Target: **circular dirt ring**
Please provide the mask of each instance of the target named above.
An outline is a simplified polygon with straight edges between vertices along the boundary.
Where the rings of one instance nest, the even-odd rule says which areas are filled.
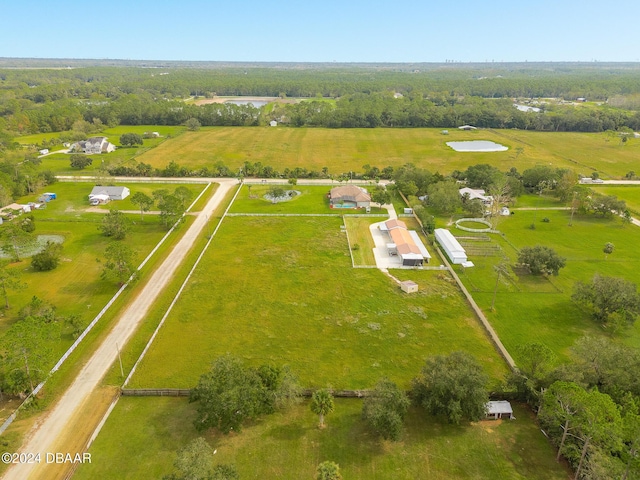
[[[464,218],[456,221],[455,223],[456,227],[464,231],[476,233],[484,233],[491,232],[492,228],[491,223],[486,220],[479,218]],[[485,226],[480,228],[475,227],[465,226],[461,225],[461,223],[480,224]]]

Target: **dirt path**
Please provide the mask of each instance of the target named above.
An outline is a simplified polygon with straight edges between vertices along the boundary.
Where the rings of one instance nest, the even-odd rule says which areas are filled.
[[[40,453],[42,460],[40,464],[14,464],[4,475],[4,479],[24,480],[30,478],[52,478],[47,475],[46,453],[56,453],[55,447],[65,432],[65,427],[71,424],[72,418],[86,403],[90,395],[99,385],[102,379],[117,358],[117,345],[121,348],[127,343],[154,302],[162,293],[194,243],[206,226],[208,220],[229,191],[238,182],[234,179],[228,179],[220,182],[220,186],[189,228],[164,261],[153,274],[139,294],[121,315],[111,331],[84,366],[74,381],[45,418],[33,427],[20,451],[24,453],[35,454]],[[74,454],[79,452],[60,452]]]

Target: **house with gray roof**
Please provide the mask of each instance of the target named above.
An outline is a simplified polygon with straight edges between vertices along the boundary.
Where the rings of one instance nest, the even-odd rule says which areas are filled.
[[[118,186],[95,186],[89,195],[90,202],[94,200],[100,200],[100,204],[105,202],[103,200],[122,200],[130,195],[130,190],[128,187]]]
[[[116,147],[107,140],[107,137],[91,137],[86,140],[80,141],[75,143],[71,145],[70,150],[72,152],[82,152],[86,154],[94,154],[109,153],[115,151]]]

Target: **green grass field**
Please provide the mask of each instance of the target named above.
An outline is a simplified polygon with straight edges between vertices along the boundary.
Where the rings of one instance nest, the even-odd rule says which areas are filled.
[[[406,274],[420,285],[420,293],[409,297],[384,275],[375,269],[352,269],[345,234],[340,229],[342,218],[322,217],[232,217],[225,220],[212,245],[133,379],[132,387],[173,387],[188,388],[194,385],[213,359],[227,352],[242,356],[251,364],[269,363],[290,364],[306,387],[330,385],[339,388],[365,388],[373,385],[379,376],[386,375],[405,386],[421,367],[426,356],[460,349],[472,353],[482,361],[495,383],[506,373],[506,366],[491,345],[451,279],[441,272],[413,271]]]
[[[640,215],[640,186],[636,185],[617,186],[607,185],[599,185],[593,189],[599,193],[607,195],[614,195],[625,201],[629,210],[637,217]]]
[[[575,281],[589,281],[595,273],[624,278],[640,285],[640,262],[636,247],[640,241],[640,228],[622,223],[622,219],[575,215],[573,221],[573,226],[569,226],[570,212],[553,210],[521,211],[500,221],[499,229],[505,236],[492,235],[490,244],[499,246],[501,254],[497,256],[470,255],[476,266],[461,273],[461,278],[488,317],[508,350],[518,359],[514,347],[520,344],[537,341],[547,344],[564,360],[570,347],[582,335],[604,335],[609,333],[594,322],[582,308],[570,299]],[[490,311],[496,279],[493,267],[504,255],[512,266],[517,260],[517,249],[537,244],[550,246],[567,259],[567,264],[557,277],[544,278],[527,275],[513,275],[510,281],[504,279],[500,282],[496,299],[496,312]],[[617,339],[640,348],[640,329],[638,324],[615,335]],[[606,258],[602,250],[606,242],[615,244],[615,252]],[[454,230],[455,235],[466,236],[468,233]],[[549,217],[550,223],[542,222],[543,217]],[[535,231],[529,228],[535,222]]]
[[[565,480],[569,474],[554,458],[552,447],[536,426],[527,410],[515,405],[516,421],[484,421],[470,425],[452,426],[412,409],[406,422],[407,429],[401,441],[394,443],[381,441],[366,428],[361,419],[361,400],[337,400],[334,414],[327,416],[327,429],[317,429],[317,416],[311,413],[307,402],[284,413],[263,417],[245,427],[241,433],[225,436],[210,431],[205,438],[216,452],[213,463],[235,464],[242,479],[256,478],[313,479],[316,466],[325,459],[337,462],[345,479],[410,479],[427,478],[436,480],[461,479]],[[185,399],[165,398],[136,398],[126,397],[121,400],[90,450],[93,462],[80,467],[74,477],[78,479],[111,478],[145,479],[159,478],[172,472],[177,451],[198,435],[192,425],[195,413],[194,406]]]
[[[389,165],[397,167],[408,162],[446,175],[456,169],[463,170],[472,164],[489,163],[503,170],[515,167],[522,171],[535,165],[552,165],[558,168],[569,168],[588,176],[596,169],[602,178],[620,177],[635,167],[640,150],[640,141],[623,146],[603,134],[535,132],[514,130],[491,130],[465,131],[451,130],[449,135],[441,135],[440,129],[382,129],[259,128],[212,127],[195,132],[187,132],[139,156],[137,160],[162,168],[172,160],[193,168],[213,165],[219,160],[235,170],[246,161],[257,162],[279,169],[301,167],[318,171],[327,166],[330,173],[339,174],[353,170],[362,172],[362,166],[367,164],[381,168]],[[454,152],[445,142],[473,139],[491,140],[509,146],[509,151],[484,153]],[[516,148],[524,148],[521,154],[516,153]]]

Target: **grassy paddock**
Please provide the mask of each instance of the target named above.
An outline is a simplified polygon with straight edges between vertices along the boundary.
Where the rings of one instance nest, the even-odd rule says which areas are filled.
[[[171,160],[193,168],[213,165],[220,160],[233,169],[240,168],[245,161],[258,162],[278,169],[302,167],[318,171],[325,167],[335,174],[351,171],[360,171],[364,164],[376,165],[381,168],[390,165],[395,167],[408,163],[443,173],[449,173],[455,169],[463,170],[472,164],[489,163],[503,170],[515,167],[520,171],[539,164],[572,169],[585,175],[598,170],[602,177],[619,177],[634,169],[640,150],[640,141],[624,146],[610,140],[605,134],[542,132],[507,130],[450,131],[450,135],[442,136],[439,129],[383,129],[262,128],[212,127],[195,132],[188,132],[139,156],[138,160],[162,168]],[[476,139],[491,140],[509,147],[509,151],[481,153],[452,151],[445,142]],[[516,154],[516,148],[523,148],[522,154]]]
[[[352,254],[355,265],[368,266],[376,266],[375,258],[373,251],[375,244],[370,231],[370,225],[378,222],[384,220],[383,218],[344,217],[344,220],[352,249]]]
[[[337,388],[362,388],[371,386],[383,374],[405,386],[421,367],[427,355],[465,350],[480,358],[496,383],[506,371],[506,366],[490,344],[459,292],[448,276],[440,272],[412,271],[410,277],[420,285],[420,293],[406,296],[386,277],[375,269],[352,269],[344,233],[340,231],[341,218],[313,218],[233,217],[226,220],[207,254],[133,379],[132,387],[191,387],[214,358],[227,352],[241,356],[251,364],[269,363],[290,364],[306,386],[322,386],[330,383]]]
[[[211,431],[204,436],[215,451],[214,463],[235,464],[241,478],[277,478],[290,479],[313,478],[316,466],[327,459],[338,463],[344,478],[391,479],[493,479],[500,478],[536,480],[567,479],[568,473],[554,458],[552,448],[534,423],[529,411],[515,404],[516,421],[485,421],[468,425],[452,426],[425,415],[419,410],[411,409],[406,423],[407,431],[399,443],[381,441],[364,426],[361,419],[361,400],[337,400],[335,412],[327,417],[327,429],[317,429],[317,416],[311,413],[307,402],[285,413],[266,416],[245,427],[241,433],[225,436]],[[81,466],[74,477],[79,479],[106,478],[158,478],[171,472],[177,450],[198,436],[192,424],[195,414],[194,406],[185,399],[165,398],[135,398],[123,397],[92,447],[92,463]]]
[[[502,220],[499,228],[506,236],[490,235],[491,244],[500,248],[500,256],[470,256],[476,266],[461,273],[460,277],[488,317],[508,350],[517,358],[516,345],[536,341],[547,344],[562,358],[566,358],[570,346],[583,335],[610,335],[594,322],[582,308],[570,299],[575,281],[589,281],[596,273],[624,278],[640,285],[640,261],[636,247],[640,242],[640,228],[630,225],[625,226],[619,218],[604,218],[574,215],[573,226],[569,226],[570,212],[553,210],[521,211]],[[568,261],[558,276],[549,278],[512,274],[510,281],[503,277],[498,286],[495,312],[490,311],[497,276],[493,268],[504,256],[512,266],[517,260],[518,249],[538,244],[550,246]],[[636,325],[614,336],[631,345],[640,347],[640,327]],[[615,244],[615,252],[606,258],[602,250],[606,242]],[[468,235],[462,232],[454,230],[455,235]],[[546,216],[551,222],[541,222]],[[530,229],[532,222],[536,228]]]

